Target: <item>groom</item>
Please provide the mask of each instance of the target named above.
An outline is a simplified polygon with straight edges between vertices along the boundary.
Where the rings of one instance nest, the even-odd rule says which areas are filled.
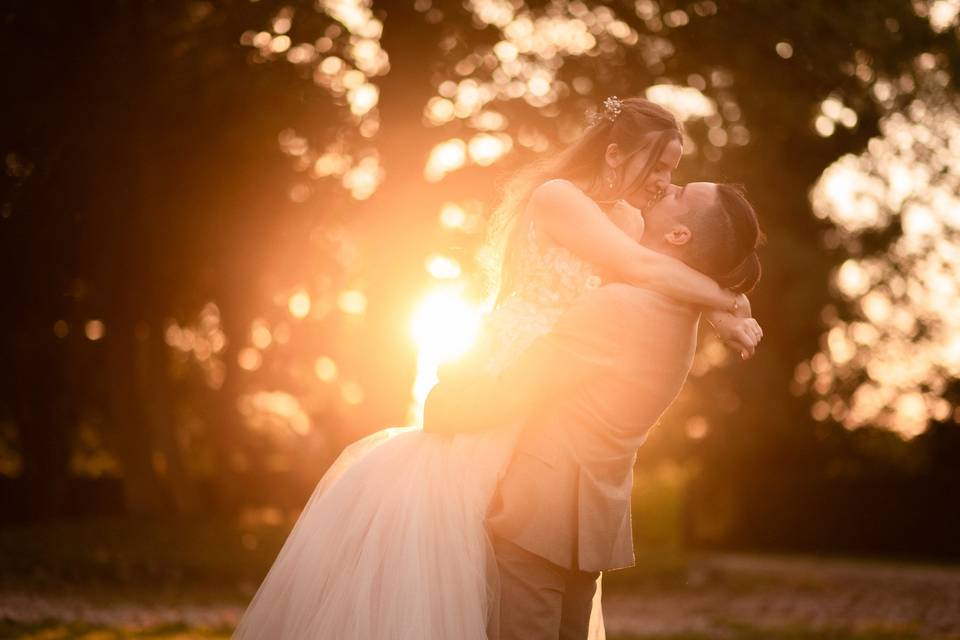
[[[502,582],[499,622],[491,622],[490,637],[505,640],[586,639],[596,580],[600,571],[628,567],[634,564],[630,506],[634,462],[638,447],[683,386],[695,353],[699,313],[696,309],[654,292],[622,284],[608,284],[586,294],[565,312],[549,334],[536,340],[512,366],[495,378],[477,375],[455,381],[442,380],[426,399],[424,430],[441,433],[482,430],[526,416],[512,459],[502,477],[486,518]],[[680,189],[674,187],[645,217],[646,230],[641,242],[650,248],[674,256],[716,278],[738,269],[737,278],[747,291],[760,275],[754,251],[760,234],[753,210],[739,191],[727,185],[695,183]]]

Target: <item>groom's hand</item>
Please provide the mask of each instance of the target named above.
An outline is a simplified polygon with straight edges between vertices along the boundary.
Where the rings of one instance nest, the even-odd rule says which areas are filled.
[[[548,333],[537,338],[506,368],[495,375],[487,373],[482,366],[465,366],[440,371],[440,380],[427,397],[424,409],[424,431],[435,433],[462,433],[489,430],[522,418],[545,403],[570,392],[586,381],[612,370],[622,349],[623,329],[620,311],[628,308],[621,297],[620,287],[601,288],[587,293],[567,310]]]
[[[441,381],[430,390],[424,402],[423,413],[423,431],[431,433],[449,433],[449,416],[454,413],[455,401],[451,396],[451,389]]]
[[[462,368],[454,367],[440,372],[438,383],[430,390],[424,402],[423,417],[423,431],[436,434],[451,434],[470,432],[484,429],[493,426],[477,421],[477,415],[481,412],[477,404],[493,381],[491,377],[471,372]]]

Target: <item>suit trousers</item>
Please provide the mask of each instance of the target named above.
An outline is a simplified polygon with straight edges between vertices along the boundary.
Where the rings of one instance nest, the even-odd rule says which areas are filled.
[[[583,640],[587,637],[593,598],[599,573],[567,569],[555,564],[504,539],[494,535],[492,541],[500,578],[499,624],[490,630],[490,639],[497,640]]]

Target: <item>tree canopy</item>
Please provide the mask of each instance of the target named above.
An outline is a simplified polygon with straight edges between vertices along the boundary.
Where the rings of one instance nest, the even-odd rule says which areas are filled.
[[[107,0],[93,8],[66,2],[20,0],[3,8],[5,178],[0,205],[0,244],[11,309],[3,316],[2,473],[24,484],[11,500],[32,515],[62,514],[71,477],[120,477],[127,511],[164,513],[298,500],[348,440],[408,420],[413,381],[428,374],[408,330],[416,302],[443,283],[476,301],[484,218],[498,199],[497,185],[524,164],[569,142],[584,128],[587,114],[609,95],[646,95],[674,110],[685,124],[685,157],[676,178],[744,182],[768,235],[763,281],[752,303],[767,336],[755,360],[742,366],[707,334],[686,392],[641,455],[642,465],[673,459],[695,466],[692,533],[705,541],[777,539],[759,524],[779,504],[831,486],[838,498],[800,513],[829,514],[889,483],[898,487],[888,518],[947,473],[956,461],[957,283],[958,69],[957,3],[950,0],[889,0],[855,3],[726,0],[609,2],[490,0],[153,1]],[[819,536],[812,527],[795,528],[798,545]]]

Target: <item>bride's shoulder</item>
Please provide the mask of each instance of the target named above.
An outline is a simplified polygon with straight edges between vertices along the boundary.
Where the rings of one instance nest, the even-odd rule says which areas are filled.
[[[568,202],[572,198],[576,199],[589,198],[576,184],[571,181],[563,178],[553,178],[542,183],[535,187],[531,194],[531,203],[544,204],[562,202]]]
[[[547,229],[563,224],[567,221],[572,223],[580,218],[584,213],[589,211],[589,206],[596,206],[593,200],[578,186],[569,180],[561,178],[554,178],[539,184],[532,192],[527,207],[530,219],[536,221],[541,225],[546,225]]]

